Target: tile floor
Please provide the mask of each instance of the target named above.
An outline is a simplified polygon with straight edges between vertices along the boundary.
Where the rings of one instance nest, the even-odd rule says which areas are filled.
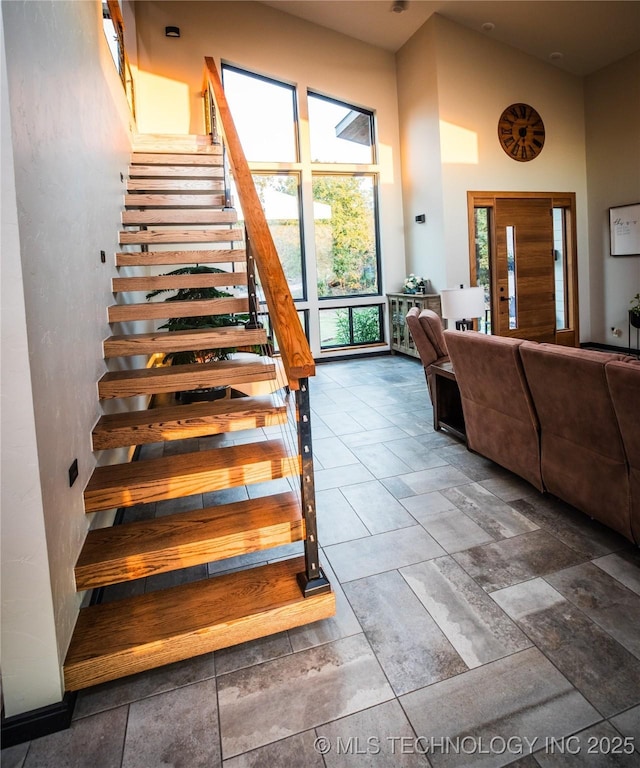
[[[515,766],[522,768],[577,766],[640,766],[640,552],[625,540],[468,450],[454,438],[434,431],[421,365],[409,358],[388,356],[319,365],[312,387],[319,524],[325,564],[336,590],[338,611],[333,619],[81,692],[71,729],[2,751],[2,768],[258,768],[347,768],[362,766]],[[188,499],[186,508],[266,493],[265,485]],[[110,591],[110,597],[165,585],[166,575]],[[208,574],[265,559],[264,552],[241,561],[210,564]],[[156,505],[155,514],[166,514],[182,506],[171,501]],[[180,573],[182,580],[206,576],[207,566]],[[219,445],[221,437],[195,440],[191,448]],[[293,545],[265,555],[272,559],[300,549]],[[173,445],[147,447],[147,454],[175,450]],[[246,440],[250,435],[238,434],[221,439]]]

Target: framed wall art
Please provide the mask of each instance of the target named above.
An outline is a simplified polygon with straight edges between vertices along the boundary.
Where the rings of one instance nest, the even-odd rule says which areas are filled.
[[[610,250],[611,256],[629,256],[640,255],[640,203],[620,206],[609,208],[610,242]]]

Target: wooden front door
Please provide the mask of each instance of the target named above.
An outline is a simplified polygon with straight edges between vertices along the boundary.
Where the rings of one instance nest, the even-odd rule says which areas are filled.
[[[495,198],[495,269],[493,279],[494,313],[493,334],[553,343],[556,339],[556,309],[554,268],[553,199],[544,197],[528,198],[499,198]]]

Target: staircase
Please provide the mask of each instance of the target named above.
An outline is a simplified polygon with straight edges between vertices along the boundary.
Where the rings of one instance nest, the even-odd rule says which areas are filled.
[[[89,590],[304,541],[305,555],[82,609],[64,663],[65,689],[76,690],[325,618],[335,613],[335,598],[318,566],[314,511],[304,499],[303,465],[306,483],[312,482],[308,460],[299,454],[298,434],[286,434],[302,411],[295,390],[299,382],[283,381],[280,362],[269,356],[264,328],[227,327],[180,331],[112,335],[104,343],[104,359],[125,358],[125,365],[102,376],[97,389],[101,400],[164,395],[186,390],[223,385],[239,392],[259,385],[270,393],[177,405],[173,401],[155,408],[104,414],[93,429],[93,448],[98,451],[275,426],[282,428],[282,437],[194,452],[174,451],[162,457],[97,467],[83,494],[87,514],[287,478],[291,478],[291,490],[244,501],[90,530],[75,568],[77,590]],[[113,292],[121,299],[107,310],[115,331],[121,323],[250,311],[244,232],[236,226],[236,211],[225,206],[223,150],[208,137],[139,136],[131,160],[119,243],[140,248],[115,254],[117,267],[127,267],[127,274],[113,279]],[[199,349],[259,346],[265,354],[206,363],[129,369],[130,357]],[[213,286],[237,290],[238,297],[196,301],[147,302],[143,294],[156,290]],[[224,269],[223,273],[167,276],[153,273],[193,264],[212,264]]]

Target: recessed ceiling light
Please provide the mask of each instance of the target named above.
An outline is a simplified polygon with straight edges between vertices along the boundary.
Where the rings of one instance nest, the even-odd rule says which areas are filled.
[[[549,58],[553,61],[557,61],[562,59],[564,55],[562,52],[559,52],[555,51],[557,52],[552,52],[549,56]]]
[[[394,13],[401,13],[407,10],[407,6],[408,0],[395,0],[392,4],[391,9]]]
[[[482,24],[481,29],[485,32],[490,32],[494,30],[495,26],[496,25],[492,22],[486,22]]]

